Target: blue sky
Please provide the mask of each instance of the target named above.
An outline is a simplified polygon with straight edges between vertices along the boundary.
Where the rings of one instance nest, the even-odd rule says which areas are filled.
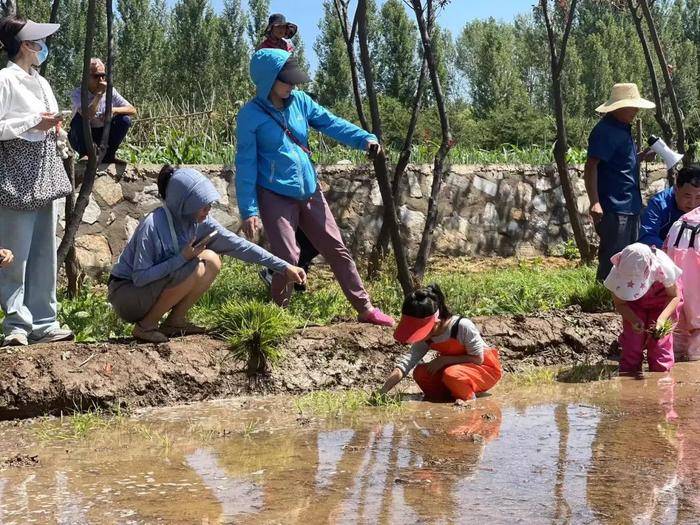
[[[466,22],[473,19],[492,17],[506,21],[512,20],[519,13],[529,12],[536,0],[452,0],[439,16],[440,24],[452,31],[453,35],[457,35]],[[307,56],[313,71],[316,67],[317,60],[313,50],[313,44],[319,32],[318,24],[322,14],[322,0],[271,0],[271,12],[283,12],[287,19],[297,24],[303,39]],[[218,10],[223,4],[223,0],[212,0],[214,7]],[[377,0],[380,5],[382,0]]]

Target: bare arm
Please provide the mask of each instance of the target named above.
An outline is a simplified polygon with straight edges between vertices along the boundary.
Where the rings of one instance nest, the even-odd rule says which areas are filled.
[[[613,300],[615,307],[616,311],[621,314],[624,320],[628,321],[636,332],[642,332],[645,328],[643,323],[641,320],[628,305],[627,302],[620,299],[613,295]]]
[[[591,157],[588,157],[584,167],[584,178],[586,189],[590,203],[590,214],[594,223],[598,223],[602,218],[603,211],[599,201],[598,186],[598,169],[599,159]]]
[[[128,106],[115,107],[112,111],[113,116],[131,116],[136,115],[137,111],[135,107],[131,105],[126,105]]]
[[[670,299],[669,302],[659,316],[656,323],[656,327],[659,328],[672,316],[675,311],[677,307],[680,302],[680,295],[678,289],[676,285],[674,285],[665,288],[667,295]]]
[[[398,368],[394,368],[394,369],[388,377],[379,392],[381,394],[386,394],[391,390],[403,379],[404,375],[402,371]]]

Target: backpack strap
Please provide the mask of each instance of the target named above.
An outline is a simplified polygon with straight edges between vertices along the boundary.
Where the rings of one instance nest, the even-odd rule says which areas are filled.
[[[674,245],[675,248],[678,248],[683,234],[685,229],[690,227],[688,225],[685,221],[683,221],[677,235]]]
[[[285,122],[280,122],[267,107],[258,100],[254,100],[254,103],[268,115],[284,132],[291,141],[298,146],[310,157],[312,156],[312,152],[309,147],[297,138],[288,127]]]
[[[695,246],[695,242],[696,236],[700,230],[700,225],[696,225],[694,226],[688,226],[688,227],[691,231],[691,236],[689,242],[689,248],[694,248]]]
[[[450,334],[450,338],[453,339],[457,339],[458,332],[459,328],[459,324],[464,317],[463,316],[459,316],[457,320],[453,325],[451,328]]]

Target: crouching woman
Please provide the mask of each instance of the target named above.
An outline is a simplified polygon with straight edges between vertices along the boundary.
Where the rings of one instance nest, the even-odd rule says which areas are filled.
[[[484,341],[473,322],[461,316],[453,316],[446,305],[443,293],[436,283],[415,291],[406,297],[402,307],[402,316],[394,334],[396,341],[403,344],[412,343],[411,353],[402,358],[387,379],[379,393],[385,394],[395,386],[415,367],[413,378],[423,392],[425,401],[473,400],[477,394],[489,390],[500,380],[502,373],[497,349],[489,347]],[[437,351],[439,355],[426,364],[419,364],[429,350]]]
[[[284,275],[293,282],[302,284],[306,278],[304,271],[274,256],[262,248],[236,235],[209,216],[212,204],[221,198],[212,183],[198,171],[188,168],[174,168],[166,164],[158,176],[158,191],[165,204],[142,220],[111,271],[108,290],[108,298],[118,315],[126,321],[135,323],[133,334],[139,340],[158,343],[167,341],[169,336],[203,333],[204,329],[188,321],[186,316],[189,310],[213,283],[221,267],[220,255],[228,255],[246,262],[259,264]],[[161,322],[162,317],[169,312],[168,318]]]

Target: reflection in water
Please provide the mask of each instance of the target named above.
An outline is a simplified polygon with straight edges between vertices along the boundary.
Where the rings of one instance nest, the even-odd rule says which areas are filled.
[[[190,405],[180,418],[166,409],[149,413],[137,425],[157,424],[160,432],[173,438],[167,453],[125,427],[103,439],[42,444],[32,438],[32,424],[13,428],[0,426],[0,457],[32,453],[42,458],[39,467],[7,469],[0,474],[0,524],[52,523],[162,523],[175,524],[226,523],[257,524],[376,523],[605,523],[700,523],[700,382],[695,380],[695,368],[679,366],[673,371],[677,382],[655,374],[639,381],[624,379],[583,386],[554,386],[544,390],[519,391],[512,397],[498,391],[464,409],[445,404],[406,403],[405,410],[389,418],[372,409],[360,411],[350,420],[319,420],[300,428],[292,412],[279,409],[290,400],[252,401],[248,413],[238,405]],[[271,426],[246,437],[235,430],[203,441],[210,422],[218,429],[236,428],[268,417],[270,402],[278,415]],[[188,418],[195,418],[202,433],[188,432]]]
[[[242,514],[254,513],[262,507],[263,493],[260,486],[248,480],[229,476],[219,465],[216,457],[209,449],[198,449],[186,458],[187,463],[202,479],[204,483],[213,493],[216,498],[221,504],[224,520]]]
[[[350,441],[354,435],[354,431],[346,429],[326,432],[319,432],[317,437],[318,459],[319,457],[315,484],[317,488],[321,489],[328,486],[332,478],[336,473],[337,466],[343,455],[345,447]]]

